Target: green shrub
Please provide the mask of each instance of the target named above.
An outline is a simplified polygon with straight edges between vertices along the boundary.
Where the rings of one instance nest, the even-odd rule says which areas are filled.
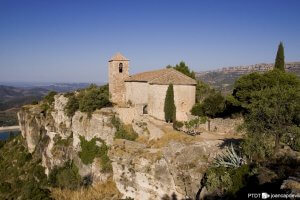
[[[184,126],[184,123],[176,120],[177,121],[173,122],[173,128],[176,130],[178,130]]]
[[[132,126],[127,126],[127,127],[123,124],[120,121],[116,116],[113,116],[111,120],[112,125],[116,128],[115,137],[113,138],[118,139],[124,139],[133,141],[137,139],[138,138],[138,134],[133,130]]]
[[[9,193],[9,192],[11,189],[11,184],[7,182],[3,182],[1,183],[0,184],[0,192],[3,193]]]
[[[31,155],[24,146],[25,142],[21,135],[17,135],[14,139],[10,141],[6,141],[5,145],[0,149],[0,199],[50,199],[50,191],[46,189],[47,185],[47,178],[45,174],[45,169],[41,165],[41,160],[35,155]]]
[[[44,98],[41,105],[40,105],[43,112],[46,112],[51,108],[54,101],[55,100],[54,97],[57,93],[58,92],[52,91],[48,93]]]
[[[198,103],[194,104],[194,105],[191,110],[191,114],[195,116],[205,116],[203,105],[204,104]]]
[[[108,149],[108,147],[103,141],[99,151],[99,155],[101,163],[101,166],[102,172],[111,172],[112,170],[111,160],[109,158],[107,154],[108,154],[109,147]]]
[[[52,198],[50,196],[50,190],[43,188],[39,187],[39,183],[38,183],[33,180],[31,180],[24,185],[22,193],[22,199],[39,200],[51,200]]]
[[[77,98],[77,96],[76,98],[73,94],[72,96],[70,96],[67,103],[65,107],[65,112],[67,116],[72,117],[79,108],[79,102]]]
[[[57,146],[63,146],[68,147],[70,144],[71,146],[71,144],[73,140],[73,134],[71,134],[68,138],[64,139],[60,138],[62,137],[58,135],[55,135],[54,139],[53,137],[54,145]]]
[[[99,157],[101,162],[101,168],[103,172],[109,172],[112,170],[111,163],[111,162],[107,154],[109,149],[105,142],[99,139],[95,138],[89,141],[85,140],[85,138],[81,136],[80,135],[81,146],[81,150],[78,154],[81,160],[84,164],[91,164],[93,161],[95,157]],[[100,147],[96,145],[96,141],[100,141],[102,144]]]
[[[265,159],[272,155],[274,145],[273,138],[274,137],[268,137],[267,135],[263,134],[254,133],[252,134],[247,134],[242,143],[242,148],[243,154],[247,156],[251,161],[260,161]]]
[[[94,138],[89,141],[88,141],[82,136],[80,136],[81,146],[81,150],[78,154],[82,162],[87,165],[87,164],[91,164],[98,153],[99,155],[100,147],[96,145],[97,138]]]
[[[81,178],[78,172],[78,168],[77,167],[72,161],[67,161],[63,167],[56,167],[53,169],[51,171],[49,175],[48,181],[51,186],[56,187],[72,189],[75,189],[79,187],[81,182]]]
[[[247,184],[248,176],[252,175],[252,171],[249,165],[242,165],[242,166],[238,168],[234,168],[216,167],[209,168],[205,175],[206,179],[205,180],[205,185],[207,188],[209,192],[214,192],[221,196],[224,195],[229,195],[233,196],[242,188]]]
[[[54,91],[51,91],[45,96],[43,101],[47,102],[50,106],[54,101],[54,99],[55,101],[54,96],[58,93]]]
[[[116,131],[115,136],[116,139],[124,139],[132,141],[136,140],[138,138],[138,134],[135,132],[134,131],[132,128],[127,128],[130,130],[127,130],[123,127],[120,128],[120,129]]]
[[[102,86],[103,87],[98,87],[95,85],[91,85],[90,87],[86,89],[81,91],[78,97],[79,99],[79,110],[82,112],[89,113],[87,114],[91,115],[91,113],[97,109],[100,109],[107,106],[111,105],[109,98],[108,85]]]
[[[73,93],[66,93],[64,96],[68,98],[68,101],[65,107],[65,114],[70,117],[74,115],[77,110],[79,110],[82,112],[87,113],[89,117],[90,117],[93,112],[97,109],[100,109],[104,107],[112,105],[110,104],[109,98],[108,85],[101,86],[99,87],[94,84],[91,84],[88,88],[80,90],[78,96]]]

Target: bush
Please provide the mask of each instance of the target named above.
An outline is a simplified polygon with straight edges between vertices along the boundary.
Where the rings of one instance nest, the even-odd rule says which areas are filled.
[[[58,93],[54,91],[51,91],[45,96],[43,101],[44,101],[50,105],[54,102],[55,98],[54,100],[54,96]]]
[[[134,130],[130,128],[127,128],[130,130],[127,130],[123,127],[120,128],[120,129],[116,131],[115,136],[116,139],[124,139],[132,141],[136,140],[137,137],[138,139],[138,134],[134,132]]]
[[[77,98],[73,95],[71,97],[70,95],[67,103],[64,109],[67,116],[72,117],[79,108],[79,102]]]
[[[184,123],[179,121],[175,121],[174,123],[173,121],[173,128],[176,130],[178,130],[184,126]]]
[[[88,141],[82,136],[80,136],[80,142],[81,140],[80,146],[81,144],[81,150],[78,154],[82,162],[87,165],[87,164],[91,164],[96,156],[97,156],[98,153],[99,155],[100,147],[96,145],[97,138],[94,138],[89,141]]]
[[[44,98],[41,105],[41,108],[43,112],[46,112],[51,108],[54,101],[55,100],[54,97],[57,93],[58,92],[52,91],[48,93]]]
[[[103,172],[109,172],[112,170],[111,163],[111,162],[107,154],[109,149],[105,142],[99,139],[93,138],[93,139],[89,141],[85,140],[85,138],[81,136],[80,135],[81,146],[81,150],[78,154],[81,160],[84,164],[91,164],[93,161],[95,157],[99,157],[101,162],[101,167]],[[100,141],[102,144],[100,147],[96,145],[96,141]]]
[[[79,110],[82,112],[89,113],[87,114],[91,115],[91,113],[97,109],[100,109],[107,106],[111,105],[109,98],[108,85],[102,86],[103,87],[98,87],[95,85],[91,85],[90,87],[86,89],[81,91],[78,97],[79,99]]]
[[[234,168],[216,167],[209,168],[205,175],[205,183],[204,183],[207,188],[209,192],[213,192],[217,195],[222,196],[224,195],[235,196],[236,193],[247,184],[248,176],[252,175],[252,171],[249,165],[242,165],[242,166],[238,168]]]
[[[87,113],[89,117],[90,117],[93,112],[97,109],[100,109],[104,107],[112,105],[110,104],[109,98],[108,85],[101,86],[99,87],[94,84],[91,84],[88,88],[80,90],[78,96],[73,93],[67,93],[63,95],[68,98],[69,98],[64,110],[66,115],[70,117],[74,115],[76,111],[80,110],[82,112]]]
[[[31,181],[25,184],[24,186],[22,195],[23,199],[38,200],[52,200],[50,190],[44,188],[38,187],[39,183],[35,182],[32,179]]]
[[[242,148],[243,154],[247,156],[251,161],[255,161],[256,162],[261,161],[272,155],[274,143],[272,140],[275,140],[271,137],[268,137],[268,136],[264,134],[260,134],[256,133],[257,134],[247,134],[243,142],[242,143]]]
[[[192,107],[191,112],[191,114],[195,116],[205,116],[203,105],[204,104],[198,103],[197,103]]]
[[[202,81],[197,80],[199,81],[197,81],[196,90],[196,103],[202,103],[204,99],[206,99],[211,93],[215,93],[215,90],[213,89],[207,84]]]
[[[226,106],[225,102],[226,103],[225,99],[221,93],[219,92],[216,92],[209,94],[203,101],[202,103],[198,103],[194,105],[191,111],[192,114],[196,116],[207,116],[212,118],[221,116],[224,111],[225,111]]]
[[[45,169],[41,165],[41,160],[35,155],[31,155],[23,145],[25,142],[21,135],[17,135],[14,139],[10,141],[6,141],[4,145],[0,150],[0,199],[50,199],[50,191],[46,189],[47,185],[47,178],[45,174]]]
[[[48,178],[49,184],[54,187],[66,188],[71,189],[75,189],[79,187],[80,186],[81,178],[78,172],[78,168],[77,167],[72,161],[67,161],[63,167],[56,167],[53,169],[51,171]]]
[[[116,116],[113,116],[111,120],[111,122],[116,129],[115,136],[114,138],[117,139],[124,139],[132,141],[136,140],[138,138],[138,134],[133,130],[132,126],[127,126],[127,127],[123,124],[120,121]]]

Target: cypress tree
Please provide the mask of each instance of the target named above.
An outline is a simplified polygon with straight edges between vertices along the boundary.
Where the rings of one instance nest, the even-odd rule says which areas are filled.
[[[279,43],[281,44],[279,44],[277,53],[275,62],[274,69],[278,69],[284,71],[285,71],[285,67],[284,54],[284,48],[282,42]]]
[[[166,122],[175,122],[176,120],[176,109],[174,99],[174,93],[173,86],[174,85],[170,84],[167,90],[166,95],[164,106],[164,108],[165,118]]]

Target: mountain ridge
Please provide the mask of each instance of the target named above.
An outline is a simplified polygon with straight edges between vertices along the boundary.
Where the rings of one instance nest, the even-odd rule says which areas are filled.
[[[205,71],[201,72],[196,72],[196,80],[200,80],[225,93],[229,93],[233,89],[233,85],[234,83],[240,76],[254,72],[258,72],[261,73],[273,69],[274,63],[261,63],[257,64],[249,65],[238,66],[234,66],[224,67],[214,70]],[[300,62],[288,62],[285,66],[286,71],[294,73],[298,76],[300,76]]]

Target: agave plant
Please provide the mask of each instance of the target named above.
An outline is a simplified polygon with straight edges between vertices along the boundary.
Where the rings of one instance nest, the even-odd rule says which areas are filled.
[[[225,167],[231,167],[235,168],[239,167],[244,164],[246,164],[246,160],[242,156],[237,154],[231,142],[230,148],[229,146],[225,147],[225,151],[220,154],[215,158],[214,165],[218,167],[222,166]]]

